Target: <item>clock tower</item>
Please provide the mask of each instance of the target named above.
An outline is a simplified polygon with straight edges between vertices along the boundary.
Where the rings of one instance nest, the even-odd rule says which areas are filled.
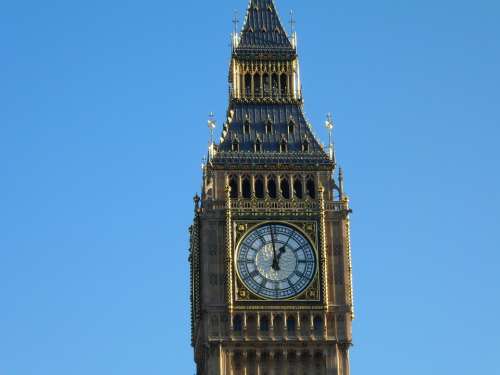
[[[250,0],[242,32],[233,34],[229,77],[230,96],[220,141],[210,143],[207,161],[203,168],[202,196],[195,195],[194,221],[190,229],[191,300],[192,306],[192,342],[198,375],[299,375],[324,374],[349,375],[349,353],[353,312],[351,253],[349,235],[349,202],[343,190],[343,173],[337,167],[331,137],[328,147],[321,146],[304,114],[296,34],[287,35],[281,23],[273,0]],[[331,133],[333,122],[329,116],[326,124]],[[208,123],[212,130],[216,123],[212,118]]]

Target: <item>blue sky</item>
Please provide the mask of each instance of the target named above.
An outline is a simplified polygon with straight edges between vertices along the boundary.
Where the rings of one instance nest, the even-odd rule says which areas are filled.
[[[193,374],[194,370],[189,340],[188,233],[193,211],[192,197],[200,187],[200,164],[209,138],[205,120],[211,110],[222,123],[227,103],[227,76],[232,10],[244,11],[247,0],[210,2],[130,1],[18,1],[3,2],[0,14],[0,292],[0,373],[8,375],[72,375]],[[353,207],[352,232],[356,310],[352,356],[352,374],[382,373],[386,375],[449,374],[500,374],[499,281],[499,169],[500,5],[496,0],[315,1],[313,6],[298,0],[276,1],[285,22],[290,8],[296,13],[306,112],[318,135],[327,140],[323,124],[326,112],[335,112],[337,157],[346,174],[346,186]]]

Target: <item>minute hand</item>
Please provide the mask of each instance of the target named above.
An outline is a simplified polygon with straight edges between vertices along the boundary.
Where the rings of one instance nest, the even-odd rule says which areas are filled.
[[[271,225],[271,236],[273,251],[273,259],[272,268],[277,271],[279,271],[279,261],[276,252],[274,236],[273,228]]]

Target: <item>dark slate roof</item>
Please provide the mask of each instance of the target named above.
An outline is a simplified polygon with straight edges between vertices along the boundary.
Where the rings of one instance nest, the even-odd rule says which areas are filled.
[[[295,51],[281,23],[273,0],[251,0],[248,7],[246,19],[243,28],[239,44],[235,51],[235,54],[253,51],[275,49]]]
[[[265,104],[233,103],[230,107],[228,114],[228,120],[224,126],[222,137],[215,156],[212,160],[214,164],[220,164],[237,162],[243,164],[283,164],[328,165],[332,167],[333,163],[316,139],[305,117],[299,104]],[[256,152],[254,147],[258,138],[262,142],[262,152]],[[280,152],[280,144],[284,138],[287,144],[287,152]],[[309,144],[309,151],[303,151],[303,143],[306,138]],[[266,134],[266,124],[270,121],[272,130],[270,134]],[[245,134],[244,127],[247,120],[250,126],[250,132]],[[239,151],[233,151],[233,143],[236,139],[239,146]],[[289,135],[288,128],[290,123],[293,123],[294,131]]]

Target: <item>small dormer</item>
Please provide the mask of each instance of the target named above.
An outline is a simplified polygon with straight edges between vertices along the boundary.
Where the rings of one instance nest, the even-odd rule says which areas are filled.
[[[282,138],[280,142],[280,152],[283,153],[287,152],[288,150],[288,143],[285,137],[283,135]]]
[[[250,134],[250,120],[248,115],[247,113],[243,126],[243,134],[248,135]]]
[[[266,134],[272,134],[272,122],[270,118],[269,116],[265,125],[265,128]]]
[[[262,141],[261,141],[259,136],[258,136],[254,144],[254,150],[257,154],[258,153],[262,152]]]
[[[288,123],[288,134],[290,135],[294,133],[295,129],[295,122],[291,116]]]
[[[232,142],[232,151],[235,152],[239,152],[240,146],[238,138],[234,138]]]

